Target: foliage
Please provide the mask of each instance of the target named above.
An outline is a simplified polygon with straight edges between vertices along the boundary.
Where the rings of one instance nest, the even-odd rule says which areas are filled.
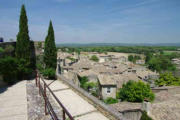
[[[86,88],[84,87],[87,82],[88,82],[88,78],[85,76],[81,77],[79,77],[80,85],[81,88]]]
[[[18,73],[17,69],[18,65],[17,63],[18,63],[17,59],[10,57],[5,57],[7,58],[0,59],[0,73],[3,77],[4,82],[9,83],[7,84],[12,84],[16,82],[17,80]]]
[[[88,89],[97,88],[97,84],[93,82],[86,82],[83,86],[84,89],[88,91],[90,90]]]
[[[26,61],[25,59],[19,59],[11,57],[6,57],[1,59],[0,60],[0,73],[3,77],[4,81],[8,83],[8,84],[12,84],[16,82],[18,80],[20,80],[28,77],[28,76],[32,71],[32,69],[26,66],[30,66],[29,65]]]
[[[0,53],[4,52],[4,50],[1,46],[0,49]]]
[[[20,58],[22,59],[17,59],[18,61],[18,69],[17,67],[18,73],[18,78],[21,79],[27,79],[30,74],[32,74],[33,70],[30,66],[29,68],[30,64],[30,63],[26,61],[27,60]]]
[[[16,56],[18,59],[22,59],[21,58],[26,60],[29,64],[30,62],[31,51],[30,46],[30,40],[28,28],[28,19],[26,15],[26,12],[25,7],[26,6],[22,5],[20,17],[19,26],[19,31],[17,36],[16,49]]]
[[[42,42],[38,42],[38,49],[42,48]]]
[[[118,103],[118,100],[114,98],[109,97],[103,101],[105,102],[103,103],[110,104]]]
[[[122,89],[121,87],[119,93],[119,97],[122,101],[137,102],[141,102],[145,99],[148,99],[149,101],[153,101],[155,97],[155,96],[152,92],[150,88],[149,84],[146,84],[140,81],[136,82],[131,80],[129,81],[125,84],[123,84]]]
[[[72,60],[70,61],[75,62],[75,59],[71,57],[67,57],[67,59]]]
[[[140,119],[141,120],[153,120],[151,117],[150,118],[144,110],[142,113],[142,115]]]
[[[80,85],[80,87],[84,89],[89,92],[91,92],[92,95],[96,97],[98,96],[97,92],[98,93],[97,91],[97,87],[98,87],[97,83],[92,82],[88,82],[88,77],[86,76],[82,76],[84,77],[79,77]],[[90,89],[94,89],[94,92],[93,90],[89,91]]]
[[[5,47],[4,51],[7,52],[13,52],[14,51],[14,47],[11,45],[9,45]]]
[[[41,72],[39,73],[42,73],[44,69],[42,65],[43,64],[36,64],[36,68]]]
[[[155,82],[156,85],[161,86],[172,86],[172,85],[176,86],[180,86],[180,78],[173,76],[174,75],[170,72],[167,72],[160,74],[159,80],[158,78]]]
[[[146,57],[146,64],[148,65],[148,68],[154,71],[162,72],[163,71],[174,71],[176,68],[174,64],[172,64],[171,59],[170,57],[172,56],[166,56],[162,54],[160,55],[154,55],[146,56],[148,57],[148,61]]]
[[[46,68],[48,69],[44,69],[42,72],[43,76],[47,77],[49,79],[55,79],[55,72],[54,68]]]
[[[129,55],[128,58],[128,60],[134,63],[137,61],[135,60],[140,60],[141,58],[141,57],[137,55],[133,56],[134,55]]]
[[[94,56],[91,56],[90,60],[97,62],[99,61],[99,59],[96,55],[92,55]]]
[[[55,44],[55,39],[53,27],[51,20],[50,22],[48,31],[48,35],[46,37],[45,42],[44,57],[45,68],[48,69],[46,68],[51,68],[56,69],[57,59],[57,52]]]

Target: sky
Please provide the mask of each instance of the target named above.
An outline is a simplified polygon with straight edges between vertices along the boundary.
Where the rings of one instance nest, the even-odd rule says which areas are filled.
[[[20,9],[22,4],[25,4],[28,18],[29,34],[31,39],[35,41],[42,41],[46,38],[49,22],[51,19],[54,27],[56,43],[123,43],[180,43],[180,0],[0,0],[0,37],[3,37],[7,42],[10,38],[16,40],[16,36],[18,32],[19,22]]]

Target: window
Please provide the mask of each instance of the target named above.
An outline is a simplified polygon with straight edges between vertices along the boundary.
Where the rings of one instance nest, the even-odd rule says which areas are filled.
[[[110,87],[107,87],[107,93],[110,93],[111,91]]]

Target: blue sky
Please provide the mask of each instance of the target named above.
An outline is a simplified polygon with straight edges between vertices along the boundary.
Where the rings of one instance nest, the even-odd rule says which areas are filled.
[[[7,41],[11,38],[15,39],[18,32],[18,24],[21,5],[25,3],[29,22],[29,31],[31,39],[36,40],[44,40],[47,33],[48,26],[50,18],[53,22],[55,33],[56,43],[180,43],[180,0],[0,0],[0,36],[3,37]]]

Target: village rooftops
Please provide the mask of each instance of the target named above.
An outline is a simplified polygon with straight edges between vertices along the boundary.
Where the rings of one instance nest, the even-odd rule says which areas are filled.
[[[120,102],[115,104],[109,105],[111,106],[116,110],[119,112],[122,112],[130,110],[141,110],[142,103],[141,105],[141,103],[137,103],[125,102]]]
[[[110,75],[98,75],[98,77],[100,85],[116,85],[116,81],[109,76]]]
[[[82,77],[84,76],[87,76],[98,75],[98,73],[92,70],[85,70],[87,71],[79,72],[78,75]]]

